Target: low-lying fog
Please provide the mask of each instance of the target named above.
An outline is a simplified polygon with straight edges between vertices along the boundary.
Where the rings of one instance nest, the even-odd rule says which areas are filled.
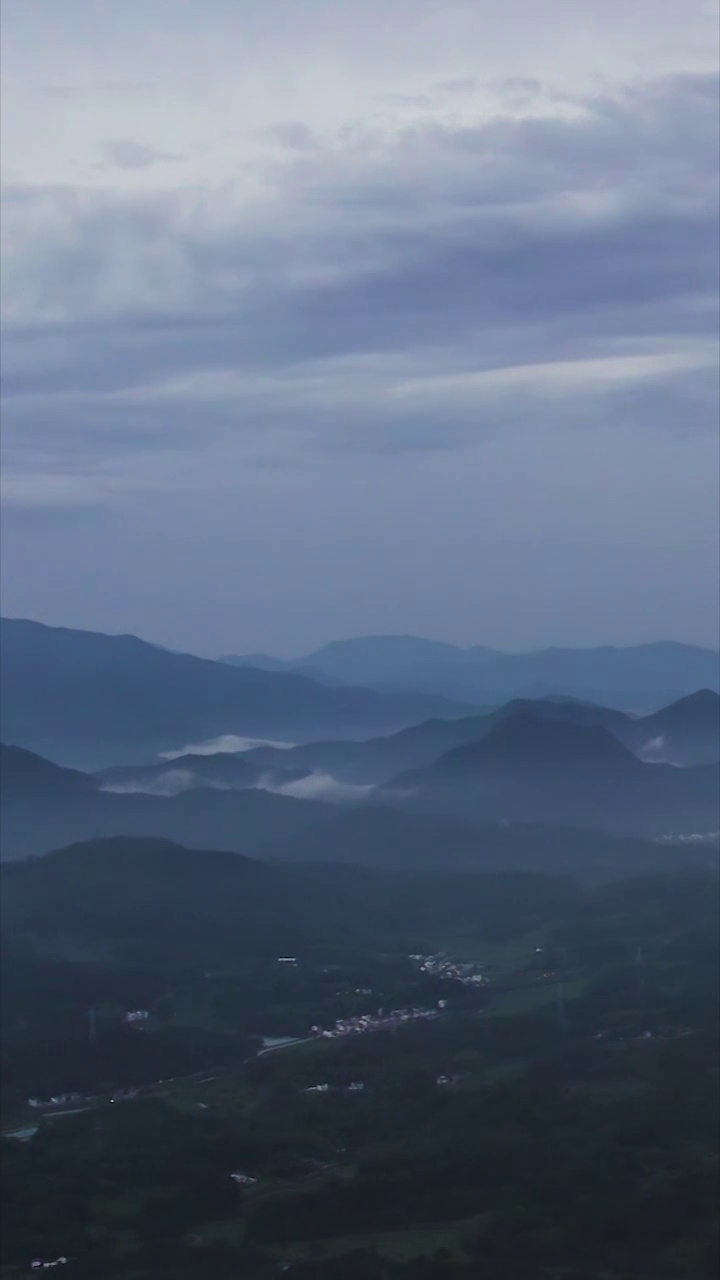
[[[170,798],[193,788],[203,788],[221,791],[244,790],[262,790],[299,799],[313,799],[339,803],[358,801],[373,790],[372,785],[351,784],[339,782],[327,773],[313,772],[302,778],[293,778],[286,782],[279,780],[277,774],[269,773],[261,777],[251,786],[237,786],[205,779],[188,769],[172,769],[151,779],[111,783],[106,783],[100,790],[117,794],[148,794]]]
[[[228,734],[198,743],[188,744],[179,749],[159,753],[160,759],[169,761],[191,755],[237,754],[257,748],[266,747],[273,747],[279,749],[290,749],[297,744],[293,742],[244,737]]]

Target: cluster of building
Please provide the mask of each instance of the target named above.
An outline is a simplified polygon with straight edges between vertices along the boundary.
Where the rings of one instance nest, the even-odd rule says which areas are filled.
[[[58,1108],[87,1108],[104,1100],[96,1095],[85,1095],[79,1092],[72,1092],[52,1096],[47,1100],[32,1098],[27,1099],[28,1106],[34,1109],[51,1110]],[[107,1100],[111,1103],[135,1100],[139,1093],[139,1088],[123,1088],[118,1090]]]
[[[51,1096],[48,1100],[44,1100],[36,1098],[30,1098],[27,1100],[30,1107],[36,1109],[49,1109],[58,1107],[73,1106],[83,1106],[97,1099],[88,1097],[78,1092],[69,1093]]]
[[[247,1186],[256,1184],[257,1179],[247,1174],[238,1171],[230,1174],[230,1178],[238,1185]]]
[[[38,1271],[54,1268],[68,1263],[69,1259],[63,1255],[53,1261],[46,1261],[36,1258],[31,1261],[31,1270]]]
[[[410,960],[418,967],[420,971],[431,976],[460,982],[465,985],[475,985],[488,982],[489,978],[481,972],[486,966],[477,962],[460,962],[453,960],[444,953],[439,953],[434,955],[425,956],[417,954],[410,955]]]
[[[123,1017],[123,1022],[129,1025],[141,1026],[148,1020],[150,1015],[148,1010],[137,1010],[126,1012]]]
[[[386,1011],[380,1008],[376,1014],[364,1014],[336,1020],[333,1028],[327,1030],[315,1024],[311,1029],[311,1034],[326,1039],[334,1039],[353,1034],[357,1034],[384,1029],[391,1029],[410,1022],[422,1019],[430,1019],[438,1016],[438,1008],[430,1009],[411,1008]],[[441,1008],[446,1002],[440,1002]]]
[[[314,1085],[300,1091],[304,1094],[327,1094],[331,1092],[341,1092],[351,1094],[355,1094],[364,1091],[365,1087],[364,1082],[358,1081],[354,1081],[346,1086],[335,1087],[325,1083]]]
[[[607,1040],[613,1042],[641,1042],[674,1040],[693,1036],[698,1033],[691,1029],[676,1028],[664,1026],[654,1031],[645,1030],[638,1034],[619,1034],[617,1030],[600,1030],[593,1033],[592,1040]]]

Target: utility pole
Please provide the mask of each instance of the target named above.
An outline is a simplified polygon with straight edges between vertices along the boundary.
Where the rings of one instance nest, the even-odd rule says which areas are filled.
[[[97,1030],[96,1025],[95,1008],[90,1009],[88,1014],[89,1022],[89,1043],[94,1046],[97,1044]]]

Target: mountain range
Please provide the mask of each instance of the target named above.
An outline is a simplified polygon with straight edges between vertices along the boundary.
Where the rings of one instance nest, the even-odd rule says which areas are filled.
[[[601,725],[583,724],[521,712],[497,722],[491,732],[479,740],[450,750],[428,767],[404,773],[379,789],[379,793],[413,808],[485,823],[503,821],[562,824],[618,833],[658,837],[675,833],[684,835],[717,832],[720,825],[720,774],[717,764],[682,766],[644,762]]]
[[[328,687],[300,674],[231,667],[218,662],[162,649],[132,636],[114,636],[45,626],[36,622],[4,618],[0,623],[0,696],[4,739],[76,768],[97,769],[122,763],[146,762],[162,751],[179,750],[227,734],[307,740],[321,736],[343,737],[392,731],[434,715],[451,717],[466,714],[472,707],[424,693],[384,693],[346,686]]]
[[[235,964],[244,956],[298,955],[308,948],[378,946],[410,951],[436,945],[438,937],[467,930],[491,940],[524,933],[567,911],[571,920],[583,890],[568,860],[569,875],[557,875],[543,869],[497,864],[468,869],[436,866],[409,875],[369,866],[310,863],[292,866],[244,857],[232,852],[192,849],[161,840],[116,838],[83,842],[30,861],[2,864],[0,900],[3,948],[41,957],[101,956],[109,963],[180,967],[182,971]],[[626,879],[631,894],[634,875],[652,870],[640,846],[627,843],[624,873],[618,865],[598,878],[609,886],[603,891],[621,904],[624,890],[611,887],[612,880]],[[709,868],[687,857],[683,870],[700,872],[710,885]],[[661,850],[652,871],[668,871],[672,860]],[[582,870],[582,855],[575,862]]]
[[[274,671],[311,672],[315,679],[354,684],[382,690],[422,689],[455,699],[495,703],[514,697],[541,697],[561,695],[597,700],[633,710],[647,710],[702,687],[720,691],[720,656],[716,650],[674,642],[660,642],[629,647],[553,648],[524,653],[505,653],[482,646],[465,648],[412,636],[376,636],[331,642],[303,658],[287,661],[259,653],[244,657],[229,655],[220,660],[230,665],[250,665]]]
[[[435,870],[424,875],[399,877],[368,867],[319,865],[281,866],[221,851],[198,850],[151,839],[114,839],[85,842],[24,863],[3,864],[1,882],[3,944],[17,940],[25,949],[37,942],[43,955],[81,943],[84,947],[102,945],[103,954],[123,962],[178,963],[183,968],[235,962],[244,955],[296,955],[301,948],[329,945],[348,947],[391,939],[411,951],[439,930],[485,923],[489,938],[499,926],[498,903],[514,928],[531,928],[544,905],[570,903],[578,897],[578,887],[569,881],[510,870],[479,876]]]
[[[681,764],[709,764],[720,760],[720,696],[710,690],[700,690],[646,717],[631,716],[615,709],[564,698],[515,699],[489,713],[446,721],[433,719],[391,735],[360,741],[306,743],[284,752],[272,746],[256,747],[243,754],[247,762],[262,766],[320,770],[346,783],[379,784],[404,771],[429,765],[447,751],[482,739],[507,717],[526,712],[541,718],[603,727],[635,752],[653,761]]]
[[[200,757],[201,768],[220,769],[224,781],[176,790],[178,770],[162,765],[149,779],[131,768],[111,771],[99,777],[58,766],[24,749],[5,745],[0,749],[0,850],[4,859],[23,859],[76,842],[117,836],[148,837],[288,861],[356,862],[405,868],[435,865],[478,867],[509,859],[512,865],[558,864],[548,834],[526,829],[527,824],[597,829],[600,833],[649,837],[718,831],[718,767],[644,764],[604,728],[519,714],[501,720],[485,738],[442,754],[430,767],[403,773],[381,787],[348,793],[357,802],[340,806],[267,790],[268,774],[251,787],[240,757]],[[568,858],[602,863],[595,834],[584,831],[562,839],[564,869]],[[511,836],[493,829],[499,824],[514,824]],[[609,863],[618,866],[625,857],[614,848]],[[240,786],[231,786],[234,770],[240,769]]]
[[[327,816],[327,807],[311,800],[302,800],[257,789],[233,790],[204,787],[189,789],[178,794],[116,793],[103,790],[101,780],[78,771],[65,769],[20,748],[4,745],[0,749],[0,853],[4,861],[38,855],[71,843],[112,836],[153,837],[187,843],[202,849],[228,849],[242,853],[255,853]]]

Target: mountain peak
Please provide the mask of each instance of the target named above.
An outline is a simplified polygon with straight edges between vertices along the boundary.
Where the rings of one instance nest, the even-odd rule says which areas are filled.
[[[62,792],[92,792],[96,785],[93,779],[83,772],[63,767],[31,751],[10,744],[0,743],[0,774],[3,792],[7,787],[7,796],[14,796],[39,792],[43,794]]]
[[[521,711],[499,722],[493,730],[479,742],[449,752],[437,763],[442,772],[466,772],[474,769],[501,768],[562,768],[576,770],[588,767],[609,767],[637,763],[636,757],[607,730],[597,725],[578,724],[568,720],[542,717],[527,711]]]
[[[677,700],[643,720],[644,724],[667,730],[678,728],[713,728],[717,730],[720,723],[720,695],[711,689],[702,688]]]

